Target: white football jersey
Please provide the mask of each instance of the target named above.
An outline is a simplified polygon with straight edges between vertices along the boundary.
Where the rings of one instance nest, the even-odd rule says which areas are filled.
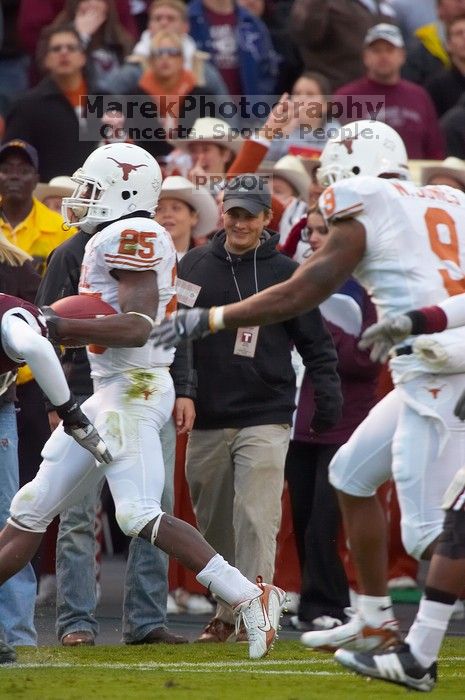
[[[417,308],[438,303],[448,297],[465,291],[465,194],[458,190],[444,186],[418,187],[409,182],[371,177],[355,177],[335,183],[326,189],[320,198],[320,208],[328,222],[353,216],[364,225],[366,232],[366,249],[363,257],[353,274],[369,293],[377,308],[379,319]]]
[[[171,237],[166,230],[152,219],[141,217],[134,217],[115,222],[94,235],[86,245],[79,284],[79,293],[97,296],[112,306],[116,311],[121,312],[118,300],[118,281],[111,275],[112,270],[123,270],[138,271],[155,270],[159,292],[159,303],[156,319],[157,323],[176,308],[176,253]],[[103,377],[137,368],[146,369],[159,366],[169,366],[173,361],[174,349],[167,350],[155,346],[150,339],[143,347],[125,348],[104,348],[92,345],[87,348],[93,377]]]

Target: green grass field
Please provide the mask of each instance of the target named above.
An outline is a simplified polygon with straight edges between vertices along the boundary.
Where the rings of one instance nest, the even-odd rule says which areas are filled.
[[[158,700],[305,700],[315,698],[328,700],[401,698],[410,692],[401,687],[363,678],[347,672],[333,661],[331,655],[312,653],[297,642],[280,642],[268,658],[253,662],[248,659],[246,645],[205,645],[140,647],[126,646],[65,649],[60,647],[23,648],[19,650],[17,665],[0,667],[0,700],[86,700],[93,698],[100,700],[143,700],[151,698]],[[447,700],[465,698],[465,637],[446,639],[440,664],[440,682],[431,697]]]

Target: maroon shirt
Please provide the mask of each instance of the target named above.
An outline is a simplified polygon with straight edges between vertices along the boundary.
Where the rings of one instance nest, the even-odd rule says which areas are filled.
[[[367,78],[361,79],[348,83],[337,90],[336,95],[347,96],[351,95],[355,98],[360,98],[364,96],[385,96],[385,115],[383,120],[400,134],[405,144],[409,159],[427,159],[440,160],[445,157],[444,143],[435,109],[431,99],[427,92],[421,86],[406,80],[401,80],[395,85],[385,85]],[[358,119],[365,119],[371,117],[364,103],[364,114],[346,114],[339,120],[344,123]],[[363,99],[355,101],[363,102]]]
[[[302,385],[295,418],[293,440],[318,444],[331,444],[342,445],[347,441],[352,433],[364,419],[376,402],[377,381],[381,365],[372,362],[369,358],[369,351],[360,351],[357,346],[359,338],[346,333],[339,327],[325,320],[333,339],[338,356],[338,373],[340,377],[343,398],[342,417],[334,427],[317,435],[309,430],[315,409],[314,394],[311,381],[306,373]],[[363,290],[361,307],[363,321],[362,330],[376,322],[376,311],[367,294]]]
[[[239,66],[236,28],[237,22],[236,14],[234,12],[227,14],[221,14],[205,8],[205,17],[209,26],[209,33],[214,49],[212,57],[213,62],[219,71],[228,88],[229,94],[233,96],[242,94],[242,87]]]

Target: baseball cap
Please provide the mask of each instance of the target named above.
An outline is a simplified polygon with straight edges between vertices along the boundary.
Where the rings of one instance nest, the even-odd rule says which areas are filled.
[[[37,151],[34,146],[21,139],[14,139],[5,143],[0,146],[0,160],[2,160],[7,151],[15,149],[20,150],[27,156],[33,166],[37,171],[39,168],[39,162],[38,155]]]
[[[378,40],[383,40],[388,42],[398,48],[404,48],[405,44],[401,33],[398,27],[392,24],[386,23],[380,23],[370,28],[365,36],[364,45],[367,46]]]
[[[223,208],[225,212],[235,207],[239,207],[244,209],[253,215],[256,216],[265,209],[271,209],[272,204],[271,199],[271,193],[267,183],[268,176],[251,173],[249,174],[243,174],[228,181],[223,191]]]

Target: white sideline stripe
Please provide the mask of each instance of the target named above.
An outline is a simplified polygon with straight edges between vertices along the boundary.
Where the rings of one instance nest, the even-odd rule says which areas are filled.
[[[334,665],[333,659],[331,657],[327,659],[286,660],[243,661],[215,662],[160,662],[152,661],[136,663],[108,662],[100,662],[96,661],[89,663],[84,663],[80,662],[76,663],[60,661],[43,663],[41,662],[17,663],[13,667],[38,667],[42,666],[53,667],[70,667],[83,668],[87,667],[91,668],[98,667],[119,668],[123,669],[130,668],[148,668],[146,669],[174,668],[186,670],[203,668],[208,669],[223,668],[243,668],[245,667],[254,669],[266,667],[279,666],[285,666]]]
[[[201,674],[225,673],[229,674],[234,673],[251,673],[265,675],[276,675],[327,676],[329,677],[346,675],[345,672],[334,671],[296,670],[256,668],[257,666],[244,664],[244,667],[232,666],[198,668],[199,664],[189,668],[175,664],[114,664],[108,663],[96,664],[38,663],[26,663],[24,664],[4,664],[0,669],[0,679],[2,670],[11,669],[40,669],[45,668],[48,670],[55,668],[60,669],[71,668],[69,669],[110,670],[119,670],[141,672],[172,672],[176,673],[185,672]]]
[[[57,667],[87,667],[91,668],[96,667],[121,668],[121,669],[132,668],[152,668],[156,669],[163,668],[181,668],[185,670],[204,668],[206,669],[225,668],[238,668],[249,667],[255,669],[259,667],[284,666],[305,666],[318,664],[329,665],[333,665],[333,659],[316,661],[311,658],[309,661],[303,660],[291,660],[257,661],[203,662],[158,662],[152,661],[136,663],[108,662],[77,663],[60,661],[44,663],[40,662],[18,663],[14,664],[14,667],[20,667],[24,666],[33,667],[39,667],[43,665]]]

